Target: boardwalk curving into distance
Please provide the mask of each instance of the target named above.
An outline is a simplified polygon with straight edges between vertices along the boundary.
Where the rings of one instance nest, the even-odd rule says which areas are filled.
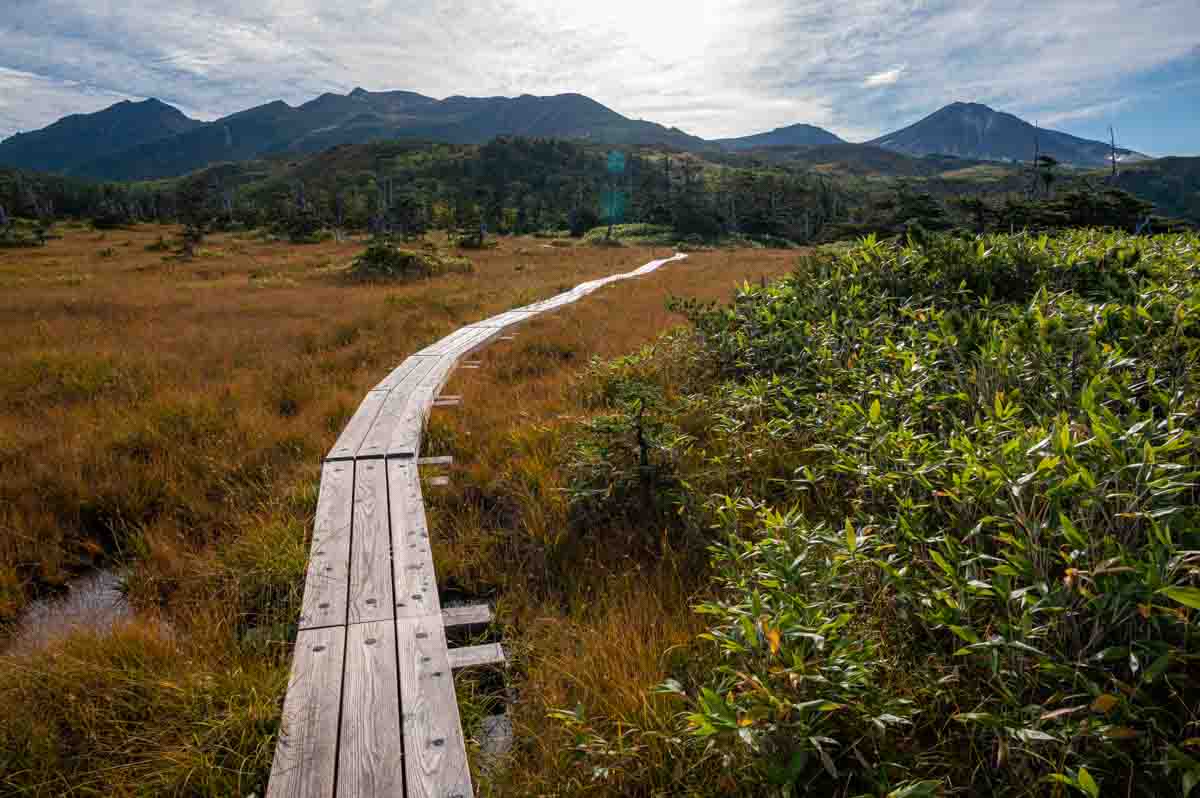
[[[437,397],[461,359],[533,316],[573,303],[611,282],[639,277],[686,256],[678,254],[625,273],[587,282],[554,297],[464,327],[406,359],[368,393],[325,459],[291,675],[267,798],[374,798],[379,795],[412,798],[469,798],[473,793],[452,673],[455,668],[503,661],[503,650],[496,644],[449,649],[446,642],[445,627],[489,622],[492,614],[487,606],[441,608],[419,476],[421,437],[432,407],[454,403]]]

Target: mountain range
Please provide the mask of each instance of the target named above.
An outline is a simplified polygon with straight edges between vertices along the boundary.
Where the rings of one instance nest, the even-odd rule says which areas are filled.
[[[409,91],[371,92],[358,88],[345,95],[327,93],[296,107],[279,100],[208,122],[191,119],[177,109],[153,98],[140,102],[125,101],[95,113],[68,116],[43,129],[16,135],[0,143],[0,165],[108,180],[152,179],[182,175],[216,162],[244,161],[275,153],[312,153],[337,145],[406,137],[462,144],[480,144],[501,135],[580,139],[606,146],[659,146],[691,151],[768,152],[773,149],[849,145],[830,131],[803,123],[744,137],[707,141],[675,128],[624,116],[581,94],[476,98],[457,96],[439,100]],[[1049,130],[1040,130],[1015,116],[980,105],[956,102],[905,128],[867,143],[873,147],[913,157],[936,155],[978,160],[1031,161],[1036,137],[1041,153],[1073,166],[1101,166],[1109,160],[1110,145]],[[1121,148],[1117,156],[1128,161],[1145,157]]]

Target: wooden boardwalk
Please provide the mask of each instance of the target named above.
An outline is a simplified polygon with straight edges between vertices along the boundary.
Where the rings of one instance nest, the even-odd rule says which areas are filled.
[[[453,669],[503,660],[498,644],[449,649],[446,642],[445,627],[491,621],[488,607],[441,608],[420,484],[420,448],[424,425],[445,383],[463,358],[529,318],[577,301],[610,282],[641,276],[685,255],[676,255],[629,272],[587,282],[554,297],[464,327],[406,359],[369,392],[326,457],[323,468],[310,557],[288,692],[267,797],[272,798],[373,798],[378,795],[417,798],[468,798],[473,792],[452,674]]]

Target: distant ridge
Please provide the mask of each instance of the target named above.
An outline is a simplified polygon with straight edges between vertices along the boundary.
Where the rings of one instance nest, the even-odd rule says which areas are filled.
[[[0,145],[0,163],[23,168],[58,171],[94,178],[120,180],[148,179],[185,174],[215,162],[247,160],[278,152],[314,152],[336,145],[383,139],[418,138],[464,144],[481,144],[501,135],[582,139],[616,146],[661,145],[685,149],[703,149],[707,142],[674,128],[628,118],[581,94],[564,94],[546,97],[535,96],[475,98],[456,96],[441,100],[406,91],[372,92],[357,88],[345,95],[326,93],[296,108],[278,100],[203,124],[190,119],[162,135],[158,126],[144,136],[126,138],[124,147],[107,147],[72,159],[31,157],[37,151],[70,151],[73,142],[93,136],[95,129],[114,117],[124,120],[129,111],[123,104],[81,118],[86,124],[64,121],[42,130],[11,139]]]
[[[70,115],[40,130],[13,136],[0,143],[0,164],[47,172],[70,172],[83,164],[127,150],[131,147],[188,132],[205,124],[188,117],[176,108],[152,98],[141,102],[123,101],[96,113]]]
[[[1040,129],[1012,114],[997,111],[985,105],[974,103],[954,102],[911,125],[868,142],[879,147],[914,156],[936,154],[983,160],[1026,162],[1033,161],[1036,141],[1039,154],[1052,157],[1062,163],[1083,166],[1102,166],[1110,160],[1110,144],[1103,142],[1085,139],[1049,129]],[[1118,158],[1128,160],[1143,159],[1148,157],[1128,149],[1117,148]]]
[[[767,147],[797,147],[819,146],[846,143],[843,139],[825,129],[807,124],[796,124],[790,126],[778,128],[768,132],[735,138],[720,139],[712,142],[721,148],[736,151]]]
[[[628,118],[582,94],[478,98],[455,96],[440,100],[410,91],[371,92],[358,87],[347,94],[325,93],[297,107],[277,100],[206,123],[189,118],[179,110],[157,100],[118,103],[97,113],[70,115],[41,130],[17,135],[0,143],[0,165],[107,180],[137,180],[179,176],[216,163],[252,160],[271,154],[317,152],[337,145],[396,139],[418,139],[460,144],[481,144],[504,135],[581,140],[614,147],[652,146],[693,151],[761,152],[802,148],[855,147],[826,129],[807,124],[796,124],[753,135],[707,141],[673,127]],[[1090,167],[1107,165],[1110,145],[1036,127],[1017,117],[976,103],[955,102],[909,126],[866,143],[867,149],[836,151],[820,155],[854,168],[877,168],[884,150],[911,157],[948,156],[973,160],[1028,162],[1033,158],[1035,136],[1041,153],[1066,164]],[[1126,162],[1146,159],[1142,154],[1119,147],[1117,157]],[[901,172],[926,171],[927,165],[895,165]]]

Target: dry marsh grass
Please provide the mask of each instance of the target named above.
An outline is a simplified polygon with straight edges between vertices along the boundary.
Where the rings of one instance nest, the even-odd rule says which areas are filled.
[[[0,792],[30,795],[243,795],[263,788],[273,749],[305,563],[320,459],[368,388],[406,355],[464,323],[669,254],[661,248],[550,248],[533,239],[505,240],[495,249],[469,253],[476,272],[396,285],[352,283],[342,275],[363,242],[291,246],[246,236],[214,235],[190,263],[165,258],[156,244],[172,230],[148,226],[103,235],[76,227],[44,249],[0,251],[0,621],[12,621],[31,598],[58,589],[83,569],[117,560],[128,564],[126,589],[139,618],[110,635],[77,634],[33,657],[0,656]],[[701,252],[648,278],[607,288],[560,314],[539,319],[482,354],[485,369],[462,372],[448,391],[466,396],[465,407],[436,413],[429,444],[457,457],[451,488],[428,490],[439,535],[436,557],[444,588],[494,595],[527,700],[518,705],[519,737],[541,742],[523,747],[496,784],[552,785],[563,766],[559,738],[534,734],[544,708],[569,705],[582,689],[610,694],[612,713],[653,719],[639,692],[658,673],[660,652],[697,629],[683,598],[691,588],[680,564],[643,555],[654,530],[628,530],[627,544],[570,538],[558,469],[564,431],[585,409],[571,385],[591,356],[610,357],[645,344],[678,320],[664,309],[669,294],[727,298],[735,282],[776,275],[792,267],[795,252]],[[645,643],[620,646],[620,628]]]

